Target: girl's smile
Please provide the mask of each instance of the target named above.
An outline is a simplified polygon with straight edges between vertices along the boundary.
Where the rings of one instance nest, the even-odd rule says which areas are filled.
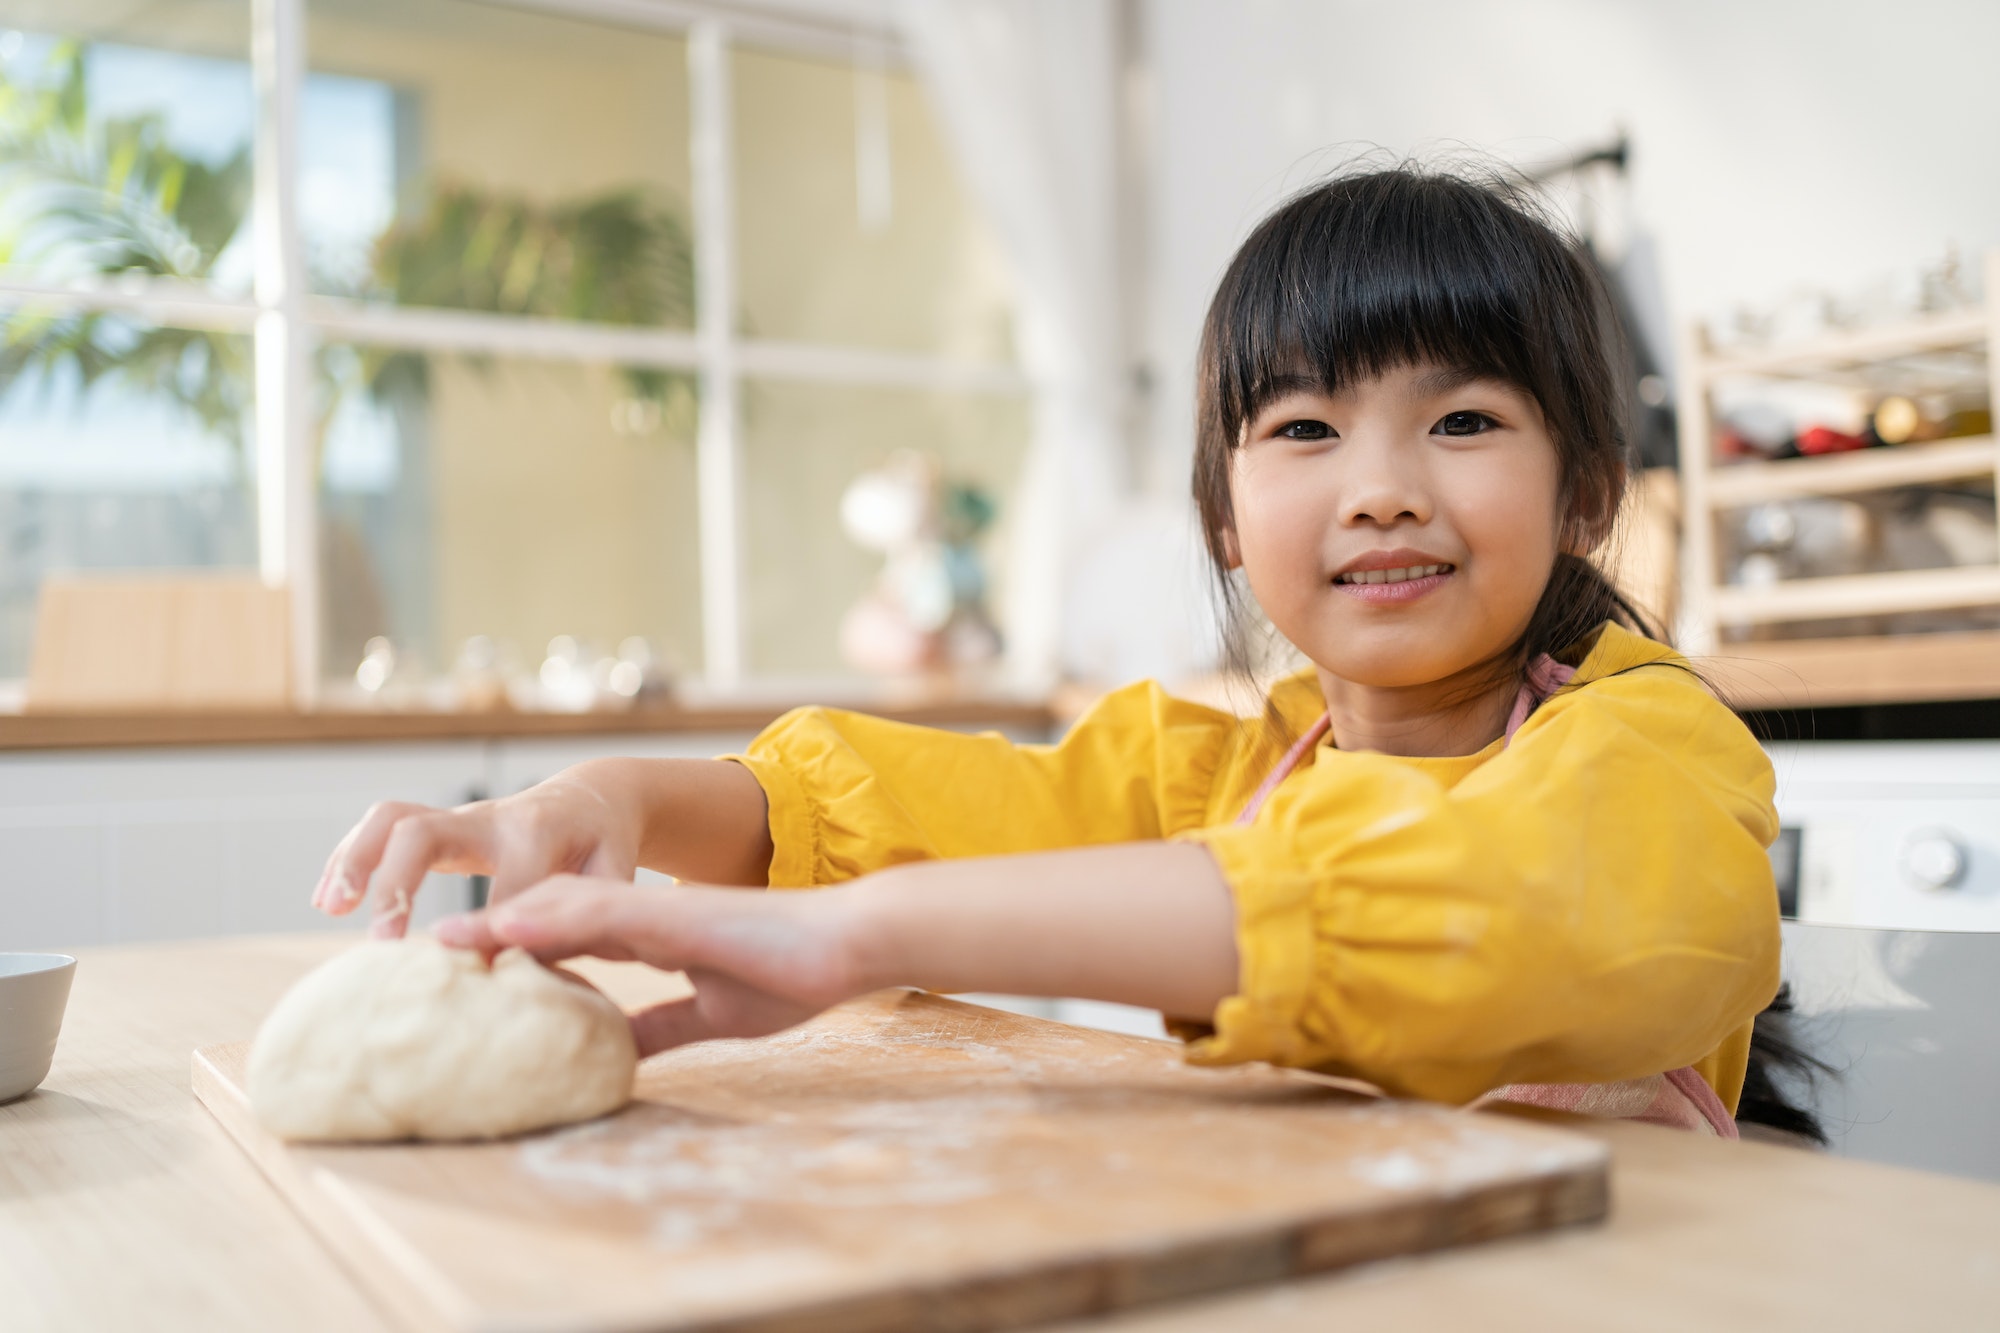
[[[1373,551],[1348,564],[1333,580],[1338,589],[1361,601],[1378,605],[1394,605],[1416,600],[1439,588],[1456,570],[1456,565],[1408,547]]]

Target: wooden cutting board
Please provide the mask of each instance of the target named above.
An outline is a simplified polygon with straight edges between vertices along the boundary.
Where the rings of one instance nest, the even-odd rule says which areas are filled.
[[[493,1144],[291,1146],[256,1126],[242,1090],[248,1044],[203,1048],[194,1056],[194,1091],[363,1284],[402,1324],[421,1330],[962,1330],[1020,1325],[1601,1217],[1607,1209],[1607,1152],[1597,1142],[1518,1119],[1366,1097],[1266,1066],[1207,1071],[1185,1065],[1175,1044],[1090,1031],[908,991],[889,991],[847,1004],[798,1029],[759,1040],[696,1044],[643,1063],[634,1104],[609,1119]]]

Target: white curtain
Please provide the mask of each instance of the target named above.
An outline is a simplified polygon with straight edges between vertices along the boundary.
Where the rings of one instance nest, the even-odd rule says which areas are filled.
[[[896,15],[969,190],[994,228],[1016,280],[1019,352],[1034,391],[1033,435],[1013,521],[1004,615],[1010,670],[1020,684],[1032,688],[1050,683],[1063,666],[1068,575],[1090,537],[1110,519],[1122,493],[1121,384],[1126,371],[1119,341],[1117,198],[1118,49],[1113,0],[900,0]]]

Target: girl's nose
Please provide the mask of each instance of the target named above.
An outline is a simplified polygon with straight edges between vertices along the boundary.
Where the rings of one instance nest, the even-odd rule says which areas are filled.
[[[1398,448],[1394,439],[1380,438],[1351,438],[1339,457],[1345,466],[1341,493],[1340,518],[1345,526],[1371,525],[1389,527],[1403,521],[1427,522],[1431,515],[1431,505],[1419,466],[1411,450]]]

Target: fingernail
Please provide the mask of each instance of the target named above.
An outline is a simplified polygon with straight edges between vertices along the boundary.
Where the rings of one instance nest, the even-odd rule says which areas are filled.
[[[335,882],[334,891],[340,903],[349,904],[359,901],[362,896],[362,889],[356,885],[343,873]]]
[[[461,913],[439,919],[432,925],[432,934],[437,940],[448,945],[461,946],[471,945],[476,936],[474,913]]]

